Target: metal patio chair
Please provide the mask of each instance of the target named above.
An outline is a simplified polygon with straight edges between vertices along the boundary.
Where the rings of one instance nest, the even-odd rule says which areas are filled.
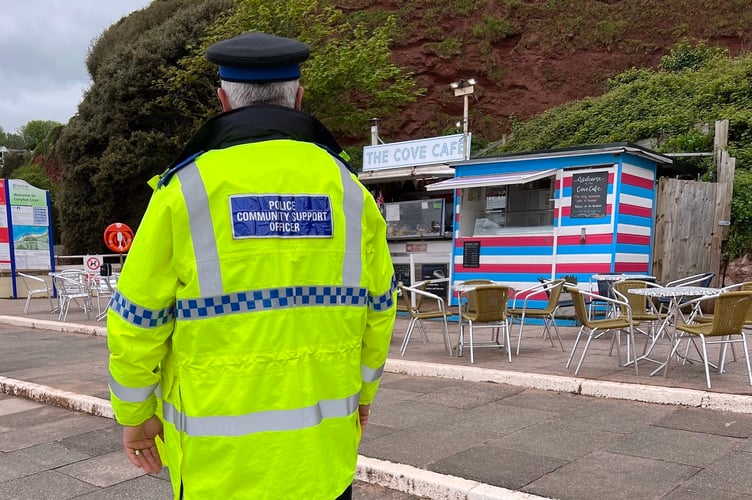
[[[720,295],[702,297],[689,302],[698,303],[708,300],[715,300],[713,318],[711,322],[695,324],[682,324],[676,325],[677,329],[690,335],[689,339],[695,344],[695,338],[699,338],[701,342],[701,355],[705,370],[707,386],[711,388],[710,372],[707,348],[707,344],[719,344],[723,346],[721,352],[721,360],[718,367],[719,372],[723,371],[725,347],[737,343],[742,343],[749,381],[752,386],[752,369],[750,365],[748,347],[744,328],[752,307],[752,291],[735,291],[721,293]],[[680,342],[676,341],[672,351],[672,355],[677,349]],[[710,336],[719,340],[707,340]],[[668,371],[668,362],[665,369]],[[737,336],[741,338],[731,338]]]
[[[621,332],[626,332],[627,338],[627,351],[626,364],[630,364],[630,346],[633,353],[636,353],[634,334],[634,326],[630,304],[618,291],[614,290],[612,292],[616,298],[600,297],[600,299],[609,302],[608,306],[615,311],[616,316],[602,319],[591,319],[586,302],[587,297],[592,299],[596,294],[584,291],[576,287],[567,287],[566,290],[572,295],[576,316],[581,325],[577,335],[566,365],[569,368],[583,334],[587,332],[588,336],[574,374],[578,375],[593,339],[600,337],[608,331],[612,332],[612,346],[616,343],[619,362],[621,366],[620,337]],[[638,363],[634,360],[635,374],[638,374]]]
[[[89,319],[92,307],[91,302],[91,292],[87,280],[86,273],[63,272],[52,274],[53,283],[57,291],[59,304],[59,320],[66,321],[69,308],[71,303],[74,303],[83,310]]]
[[[46,280],[40,277],[16,271],[16,275],[20,278],[27,292],[26,302],[24,308],[24,314],[28,314],[28,311],[32,297],[35,295],[42,295],[48,298],[50,308],[50,312],[54,312],[54,306],[52,300],[52,291]]]
[[[467,299],[467,307],[460,308],[460,331],[458,345],[458,356],[461,356],[465,345],[465,330],[467,325],[468,333],[468,345],[470,352],[470,364],[474,363],[474,347],[505,347],[507,352],[509,362],[511,362],[511,351],[507,308],[507,304],[510,287],[503,285],[478,285],[464,294]],[[474,342],[474,331],[479,329],[491,329],[492,337],[490,341]],[[500,343],[500,337],[504,339]]]
[[[519,318],[520,324],[516,354],[519,355],[522,336],[526,318],[531,318],[542,319],[544,323],[544,335],[548,337],[553,347],[553,339],[551,335],[551,326],[556,335],[563,353],[564,348],[555,320],[555,313],[559,306],[559,299],[565,283],[564,278],[551,281],[544,281],[540,283],[519,291],[514,294],[512,306],[507,312],[512,319]],[[528,302],[531,298],[540,293],[545,293],[547,297],[547,301],[544,307],[538,308],[529,306]],[[521,302],[519,307],[516,305]]]
[[[448,329],[447,317],[453,314],[447,308],[444,299],[426,290],[430,281],[425,281],[413,287],[399,285],[399,289],[402,296],[403,306],[411,317],[400,349],[401,355],[404,356],[411,336],[416,325],[418,326],[423,344],[429,342],[422,320],[435,319],[441,319],[445,344],[449,356],[454,355]]]

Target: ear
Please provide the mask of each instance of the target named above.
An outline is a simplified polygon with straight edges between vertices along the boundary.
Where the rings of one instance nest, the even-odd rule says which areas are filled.
[[[304,93],[304,87],[300,86],[297,91],[295,103],[295,109],[300,110],[302,110],[302,101]]]
[[[232,108],[228,97],[226,93],[223,88],[218,88],[217,93],[219,100],[221,104],[222,110],[224,112],[230,111]]]

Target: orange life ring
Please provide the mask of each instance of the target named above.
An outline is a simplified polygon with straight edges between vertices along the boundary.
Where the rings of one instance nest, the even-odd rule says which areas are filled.
[[[105,245],[112,251],[118,253],[126,253],[130,248],[134,237],[134,233],[130,227],[123,223],[112,223],[105,229],[104,236]]]

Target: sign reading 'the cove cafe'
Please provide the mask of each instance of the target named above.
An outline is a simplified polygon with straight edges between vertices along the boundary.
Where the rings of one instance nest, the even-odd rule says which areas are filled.
[[[444,163],[463,160],[465,158],[464,151],[464,134],[459,134],[395,143],[366,146],[363,150],[363,171],[372,171],[384,169]]]

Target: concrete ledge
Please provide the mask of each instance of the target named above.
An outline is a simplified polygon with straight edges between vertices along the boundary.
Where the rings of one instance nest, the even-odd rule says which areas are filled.
[[[83,395],[57,389],[47,386],[0,376],[0,392],[10,395],[21,397],[39,402],[93,415],[109,418],[114,418],[114,414],[111,406],[110,401],[87,395]]]
[[[52,320],[43,320],[31,318],[12,316],[0,316],[0,324],[37,329],[51,330],[69,333],[78,333],[99,336],[106,336],[106,327],[85,324],[69,323]]]
[[[748,414],[752,414],[752,395],[729,394],[681,388],[615,382],[560,376],[486,369],[469,366],[459,366],[394,359],[388,359],[384,371],[414,376],[438,377],[476,382],[491,382],[532,389],[573,393],[587,396],[645,402],[657,404],[677,405]]]
[[[516,500],[545,498],[525,493],[485,484],[457,477],[445,475],[406,465],[365,457],[359,456],[356,474],[356,479],[369,483],[415,495],[433,499],[460,500],[496,500],[507,499]]]
[[[414,376],[428,376],[475,382],[490,382],[528,388],[575,393],[580,393],[580,384],[585,379],[521,372],[485,369],[472,366],[460,366],[402,360],[389,358],[386,363],[385,370],[389,372]]]

